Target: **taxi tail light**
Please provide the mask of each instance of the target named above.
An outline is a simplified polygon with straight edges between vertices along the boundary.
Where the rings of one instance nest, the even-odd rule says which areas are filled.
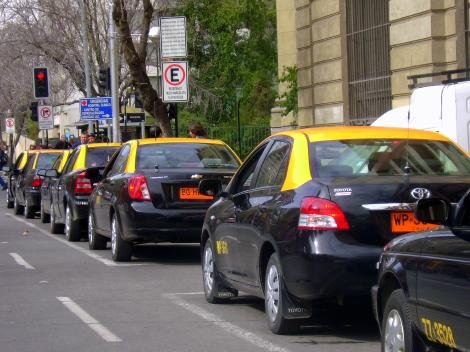
[[[84,172],[80,172],[75,179],[74,186],[74,193],[77,194],[91,194],[92,190],[92,187],[91,180],[86,177],[86,173]]]
[[[40,176],[36,175],[35,175],[32,181],[32,187],[38,188],[42,186],[43,179]]]
[[[300,215],[298,224],[298,228],[302,230],[349,230],[350,228],[349,224],[342,209],[335,203],[326,199],[314,197],[307,197],[302,200],[300,208]]]
[[[146,178],[144,175],[136,174],[138,175],[133,175],[130,179],[128,185],[128,192],[130,199],[135,200],[151,200]]]

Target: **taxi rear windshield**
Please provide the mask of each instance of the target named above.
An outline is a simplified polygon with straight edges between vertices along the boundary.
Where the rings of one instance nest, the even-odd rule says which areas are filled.
[[[374,175],[380,176],[401,175],[407,174],[414,175],[470,175],[470,159],[465,154],[450,143],[442,141],[426,140],[415,140],[385,139],[383,140],[343,140],[319,142],[313,142],[310,146],[310,157],[311,173],[317,177],[340,177]]]
[[[239,164],[236,158],[230,150],[226,146],[222,145],[195,143],[170,143],[164,144],[140,145],[137,153],[136,168],[141,169],[170,168],[182,169],[186,168],[197,169],[237,169]]]
[[[38,155],[38,159],[36,165],[36,169],[50,169],[55,161],[59,156],[61,154],[57,153],[52,153],[50,154],[40,154]]]
[[[101,167],[105,166],[113,154],[119,147],[101,147],[99,148],[88,148],[86,155],[86,159],[85,166],[86,168],[95,167]]]

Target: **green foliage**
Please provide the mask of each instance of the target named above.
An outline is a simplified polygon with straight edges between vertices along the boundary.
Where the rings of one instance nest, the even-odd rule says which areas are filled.
[[[26,119],[25,118],[26,130],[26,135],[29,139],[36,140],[38,137],[39,131],[38,122],[32,121],[30,117],[30,115],[29,113]]]
[[[205,117],[209,123],[218,123],[231,120],[233,122],[237,115],[237,102],[240,102],[241,120],[245,123],[252,122],[263,116],[269,116],[276,96],[273,84],[276,80],[277,60],[276,31],[276,16],[272,1],[260,0],[184,0],[183,5],[183,12],[188,22],[188,42],[189,60],[191,69],[190,77],[199,88],[191,90],[192,100],[189,109],[197,115]]]
[[[282,75],[279,80],[282,83],[287,83],[287,90],[283,94],[279,95],[280,102],[280,106],[284,109],[282,116],[287,116],[290,112],[294,112],[296,115],[298,111],[298,93],[297,76],[298,70],[297,66],[293,66],[289,67],[284,67]]]

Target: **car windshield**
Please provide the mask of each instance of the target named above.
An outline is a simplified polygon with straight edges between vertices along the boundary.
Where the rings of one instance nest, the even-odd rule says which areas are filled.
[[[137,154],[136,169],[143,169],[166,168],[172,168],[211,169],[238,169],[239,163],[234,154],[224,145],[197,143],[167,143],[163,144],[140,145]]]
[[[36,165],[36,169],[50,169],[60,154],[58,153],[52,153],[50,154],[39,154],[38,156],[38,160]]]
[[[88,148],[86,155],[86,161],[85,166],[86,168],[95,167],[101,167],[105,166],[113,154],[119,147],[100,147],[98,148]]]
[[[318,142],[313,142],[310,146],[310,156],[311,172],[317,177],[346,176],[386,175],[402,175],[406,173],[413,175],[470,175],[470,160],[464,153],[448,142],[433,140],[409,140],[385,139],[383,140],[345,140]]]

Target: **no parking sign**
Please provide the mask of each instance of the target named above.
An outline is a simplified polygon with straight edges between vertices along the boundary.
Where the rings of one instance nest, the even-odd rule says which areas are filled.
[[[165,102],[188,102],[188,63],[185,61],[181,61],[179,62],[166,62],[162,64],[162,68],[163,76],[162,74],[163,100]]]

